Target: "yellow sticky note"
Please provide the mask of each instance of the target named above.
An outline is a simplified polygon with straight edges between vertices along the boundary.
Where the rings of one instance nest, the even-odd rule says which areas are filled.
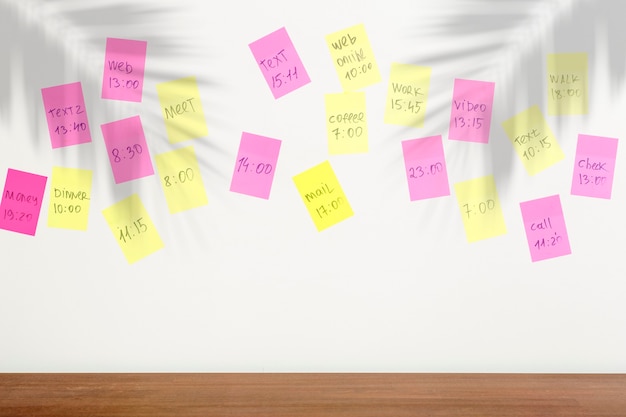
[[[352,209],[341,187],[329,162],[325,161],[293,177],[293,180],[300,195],[318,231],[321,231],[346,219],[353,215]]]
[[[358,24],[353,26],[328,35],[325,38],[338,76],[342,87],[344,91],[350,91],[357,90],[376,83],[380,81],[381,77],[379,69],[375,59],[373,51],[363,24]]]
[[[506,232],[506,227],[501,207],[497,193],[493,175],[489,175],[466,181],[455,183],[454,187],[468,242],[473,242],[505,234]]]
[[[177,143],[183,141],[208,135],[208,131],[199,92],[197,82],[195,77],[188,77],[157,84],[156,87],[160,104],[161,105],[167,134],[170,143]]]
[[[364,92],[344,92],[346,93],[328,94],[325,95],[325,101],[327,124],[328,149],[330,154],[364,153],[368,151],[368,136],[366,110],[366,98]]]
[[[395,124],[413,127],[423,127],[430,82],[431,72],[431,68],[427,67],[408,64],[392,63],[390,73],[384,117],[384,122],[388,124]]]
[[[528,109],[503,122],[502,125],[518,156],[521,160],[529,175],[534,175],[543,170],[564,159],[564,155],[558,143],[550,129],[538,106],[533,106]]]
[[[155,161],[170,213],[175,213],[183,211],[208,204],[207,195],[202,180],[198,162],[193,146],[186,147],[156,155]]]
[[[137,194],[134,194],[105,209],[102,212],[107,222],[114,237],[122,250],[124,255],[129,263],[133,263],[163,248],[164,245],[142,202]]]
[[[547,94],[549,115],[563,115],[588,114],[588,79],[587,53],[559,53],[555,54],[548,54],[547,59],[547,81],[548,89]]]
[[[58,167],[52,167],[52,174],[49,206],[48,211],[48,227],[63,228],[77,230],[87,230],[90,205],[92,182],[92,170]]]

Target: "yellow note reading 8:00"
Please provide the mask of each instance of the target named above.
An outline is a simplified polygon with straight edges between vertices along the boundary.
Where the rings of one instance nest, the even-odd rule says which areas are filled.
[[[193,146],[189,146],[160,154],[155,156],[155,161],[159,175],[161,184],[164,191],[169,210],[172,214],[208,204],[207,196],[200,173],[200,168]]]

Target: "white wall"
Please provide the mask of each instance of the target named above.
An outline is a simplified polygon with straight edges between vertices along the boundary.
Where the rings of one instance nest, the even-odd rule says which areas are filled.
[[[619,145],[612,200],[603,200],[569,195],[578,133],[623,138],[625,98],[622,12],[612,1],[380,1],[255,2],[239,0],[217,3],[194,1],[4,1],[0,1],[0,174],[10,167],[50,177],[53,165],[93,169],[94,177],[88,231],[82,232],[46,227],[47,203],[43,206],[36,237],[1,230],[2,268],[0,274],[0,372],[167,371],[620,372],[626,372],[626,269],[623,262],[626,152]],[[198,152],[209,205],[170,216],[157,175],[115,186],[99,125],[140,114],[152,156],[179,147],[168,143],[156,94],[156,83],[192,75],[197,77],[210,135],[186,142]],[[567,157],[536,177],[528,176],[501,127],[502,121],[535,104],[546,110],[545,56],[553,52],[588,52],[590,97],[588,116],[545,116]],[[384,81],[366,88],[370,147],[368,154],[330,156],[326,148],[324,94],[342,91],[323,36],[358,23],[364,23]],[[275,101],[260,75],[247,44],[285,25],[313,82]],[[496,82],[490,142],[486,146],[447,140],[447,130],[454,77]],[[143,103],[129,103],[99,99],[106,37],[147,40],[148,48]],[[382,123],[389,69],[392,61],[432,67],[432,78],[425,127],[417,129]],[[292,176],[329,159],[355,212],[354,217],[318,233],[293,185]],[[452,184],[490,173],[495,177],[507,227],[506,235],[467,244]],[[82,81],[93,143],[53,150],[50,146],[40,88]],[[451,192],[449,197],[409,202],[400,140],[443,135]],[[107,226],[101,210],[137,191],[166,245],[164,249],[129,266]],[[518,203],[559,193],[573,251],[572,255],[531,263]],[[283,140],[270,200],[264,200],[228,191],[242,130]]]

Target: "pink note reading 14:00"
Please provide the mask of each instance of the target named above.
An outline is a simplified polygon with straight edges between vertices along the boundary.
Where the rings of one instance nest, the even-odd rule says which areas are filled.
[[[489,139],[495,83],[482,81],[471,80],[455,79],[450,121],[449,130],[449,139],[463,141],[483,143],[488,143]]]
[[[47,177],[22,171],[12,169],[8,169],[4,188],[0,205],[0,229],[3,229],[33,236],[35,235],[37,226],[47,179]]]
[[[112,38],[107,38],[102,87],[102,98],[135,102],[141,102],[144,76],[147,42],[142,41]]]
[[[532,261],[533,262],[565,255],[571,254],[569,241],[559,195],[550,196],[520,203],[521,211]]]
[[[83,143],[91,142],[91,136],[90,131],[81,83],[76,82],[68,84],[51,87],[43,88],[41,90],[52,148],[56,148]]]
[[[402,146],[405,164],[406,173],[411,201],[450,195],[444,152],[441,135],[437,135],[420,139],[402,140]]]
[[[261,136],[243,132],[240,143],[239,149],[231,182],[230,191],[249,195],[265,199],[269,198],[279,152],[281,144],[280,140]]]
[[[571,190],[572,195],[586,196],[599,198],[610,199],[612,190],[617,149],[619,139],[585,135],[580,134],[578,138]]]
[[[101,125],[101,129],[116,184],[148,176],[154,173],[152,164],[141,121],[139,116],[135,116],[128,118]]]
[[[288,93],[309,83],[310,79],[292,42],[285,28],[284,27],[271,33],[260,39],[249,44],[249,46],[266,81],[271,90],[274,97],[276,99]]]

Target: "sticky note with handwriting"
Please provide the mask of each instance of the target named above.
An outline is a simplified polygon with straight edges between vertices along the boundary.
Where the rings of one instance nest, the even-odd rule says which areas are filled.
[[[73,145],[91,142],[91,136],[81,82],[77,82],[57,86],[44,88],[41,89],[43,101],[52,148],[58,148]]]
[[[321,231],[353,216],[353,211],[328,160],[317,165],[293,177],[293,180],[300,195],[318,231]]]
[[[144,177],[155,174],[153,168],[140,117],[139,115],[101,125],[101,128],[115,182],[117,184]]]
[[[279,98],[311,82],[310,78],[287,32],[285,28],[283,27],[249,44],[249,47],[275,99]]]
[[[520,203],[520,207],[532,262],[571,254],[571,250],[559,195],[553,195],[551,196]]]
[[[141,102],[144,80],[145,65],[147,46],[147,41],[113,38],[106,38],[106,44],[104,70],[102,86],[101,98],[135,102]]]
[[[431,75],[431,68],[422,66],[408,64],[392,63],[391,65],[384,116],[384,123],[401,125],[412,127],[423,127],[424,123]]]
[[[163,117],[169,142],[176,143],[191,139],[203,137],[208,135],[208,130],[203,109],[196,77],[191,76],[157,84],[156,88],[162,110]]]
[[[246,132],[242,132],[240,142],[230,186],[230,191],[248,195],[265,199],[269,199],[270,194],[282,141],[277,139],[267,137]]]
[[[102,211],[102,213],[113,235],[120,247],[128,263],[133,263],[163,248],[164,244],[159,235],[148,213],[137,193],[132,195],[110,206]]]
[[[34,236],[36,233],[47,177],[32,173],[9,168],[7,174],[0,204],[0,229],[11,231]]]
[[[364,153],[368,151],[368,136],[366,110],[366,97],[364,92],[343,92],[345,93],[325,94],[326,119],[328,148],[329,154]]]
[[[548,89],[547,94],[549,115],[579,115],[588,113],[587,53],[557,53],[547,55],[547,79]]]
[[[455,191],[468,242],[473,242],[505,234],[507,232],[501,206],[499,200],[493,175],[485,176],[453,184]]]
[[[372,48],[363,24],[358,24],[330,34],[325,37],[334,65],[342,87],[344,91],[349,91],[358,90],[381,81],[380,71],[376,62]]]
[[[170,213],[176,213],[209,204],[201,175],[200,168],[194,148],[190,146],[155,155],[155,162]]]
[[[538,106],[535,105],[501,123],[518,156],[522,162],[528,174],[532,176],[542,171],[560,161],[564,159],[564,155],[558,143],[549,127]]]
[[[455,79],[454,84],[448,139],[455,140],[480,143],[488,143],[489,139],[495,84],[492,82],[473,80]]]
[[[405,140],[401,142],[403,153],[410,198],[411,201],[450,195],[450,193],[444,151],[442,141],[441,135],[417,139]]]
[[[48,227],[61,228],[84,231],[87,230],[92,186],[92,171],[87,169],[70,168],[56,166],[52,168],[51,185],[48,210]]]
[[[579,134],[578,138],[571,189],[571,194],[576,195],[610,199],[611,197],[618,143],[618,139],[612,138]]]

